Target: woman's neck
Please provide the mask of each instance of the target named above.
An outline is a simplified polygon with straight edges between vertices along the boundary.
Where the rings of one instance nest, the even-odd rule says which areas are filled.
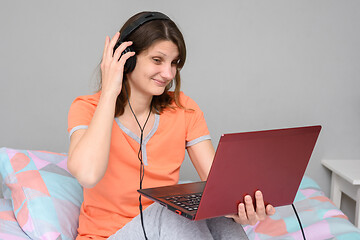
[[[131,107],[135,115],[138,116],[147,115],[149,112],[151,105],[152,100],[152,96],[145,96],[140,94],[132,93],[129,99]],[[127,103],[125,107],[125,111],[131,111],[130,108],[129,103]]]

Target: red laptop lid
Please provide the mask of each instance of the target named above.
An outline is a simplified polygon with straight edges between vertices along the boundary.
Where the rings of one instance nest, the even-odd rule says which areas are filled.
[[[292,204],[305,171],[322,126],[304,127],[231,134],[224,134],[220,139],[212,167],[210,171],[197,214],[195,219],[198,220],[211,217],[237,213],[237,207],[238,203],[242,202],[245,195],[249,194],[254,197],[254,192],[259,189],[263,193],[265,202],[276,206],[280,206]]]

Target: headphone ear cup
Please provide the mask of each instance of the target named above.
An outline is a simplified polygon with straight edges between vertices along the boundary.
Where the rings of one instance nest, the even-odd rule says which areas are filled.
[[[135,56],[131,56],[128,60],[127,58],[124,68],[124,73],[126,74],[132,72],[134,70],[136,63],[136,55],[133,55]],[[121,56],[126,53],[129,52],[134,52],[133,47],[132,49],[130,45],[129,47],[128,47],[122,52]]]

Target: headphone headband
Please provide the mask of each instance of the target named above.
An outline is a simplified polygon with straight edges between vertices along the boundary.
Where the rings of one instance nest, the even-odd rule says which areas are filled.
[[[150,21],[157,20],[170,20],[170,18],[164,14],[159,12],[150,12],[145,14],[137,20],[132,23],[125,29],[123,31],[120,37],[120,42],[124,42],[124,41],[131,33],[144,24]]]

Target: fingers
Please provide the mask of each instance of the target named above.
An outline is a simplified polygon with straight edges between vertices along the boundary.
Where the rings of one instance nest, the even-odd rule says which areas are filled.
[[[107,50],[109,43],[110,40],[108,36],[106,36],[104,47],[103,53],[103,57],[102,58],[104,59],[106,55]]]
[[[275,209],[272,205],[268,204],[266,207],[266,214],[271,216],[271,215],[275,214],[276,210]]]
[[[113,66],[117,66],[114,68],[119,69],[123,68],[125,63],[127,59],[134,55],[136,53],[130,52],[127,53],[122,56],[121,55],[124,50],[131,45],[132,45],[132,42],[130,41],[122,43],[115,51],[113,50],[119,38],[120,34],[118,31],[113,37],[111,40],[108,36],[106,37],[105,42],[103,56],[101,66],[102,71],[106,71],[104,70],[112,67]]]
[[[126,61],[131,57],[135,55],[135,52],[128,52],[122,56],[121,57],[119,60],[119,63],[123,66],[124,66]]]
[[[244,198],[244,203],[240,203],[238,206],[238,214],[236,215],[229,215],[225,217],[233,218],[237,223],[254,225],[259,221],[265,220],[268,215],[270,216],[274,214],[275,212],[275,208],[271,205],[270,204],[265,207],[263,196],[261,192],[262,191],[256,191],[255,194],[256,211],[255,212],[253,201],[250,195],[246,195]]]
[[[114,57],[116,60],[119,60],[121,54],[126,48],[132,44],[132,42],[125,42],[120,45],[116,50],[114,54],[114,48],[120,36],[120,33],[118,32],[112,37],[111,41],[107,35],[106,37],[103,54],[103,61],[109,61]],[[115,57],[115,53],[117,53],[117,57],[116,58]]]
[[[250,225],[254,225],[258,221],[258,217],[256,212],[255,211],[253,203],[251,196],[247,195],[244,199],[245,199],[245,206],[248,219]]]
[[[256,210],[257,216],[259,219],[260,220],[264,220],[266,217],[265,207],[262,193],[260,192],[262,191],[257,191],[255,192],[256,206]]]
[[[106,37],[104,47],[103,55],[102,59],[101,68],[103,69],[105,65],[109,65],[112,59],[112,52],[108,49],[112,49],[111,46],[112,45],[114,45],[116,42],[116,38],[117,40],[119,36],[119,32],[117,32],[113,37],[110,41],[110,39],[107,35]],[[114,42],[115,40],[115,43]]]
[[[240,203],[238,206],[238,217],[235,221],[242,224],[248,224],[248,220],[246,211],[244,203]]]
[[[128,47],[132,45],[132,42],[130,41],[122,43],[116,50],[115,50],[113,58],[117,61],[121,60],[120,59],[120,57],[123,51]]]
[[[115,45],[119,38],[120,34],[118,31],[113,37],[108,45],[106,50],[107,54],[107,56],[111,56],[112,58],[113,53],[113,49]]]
[[[240,224],[246,225],[245,224],[255,225],[258,221],[258,219],[255,211],[253,206],[251,197],[248,195],[244,197],[245,203],[240,203],[238,206],[238,214],[236,215],[229,215],[225,217],[233,218],[234,221]]]
[[[107,35],[106,37],[104,47],[103,56],[103,60],[105,60],[107,56],[112,56],[112,52],[109,50],[113,49],[114,45],[115,45],[118,38],[119,38],[120,34],[118,31],[113,37],[110,41],[110,39]]]

